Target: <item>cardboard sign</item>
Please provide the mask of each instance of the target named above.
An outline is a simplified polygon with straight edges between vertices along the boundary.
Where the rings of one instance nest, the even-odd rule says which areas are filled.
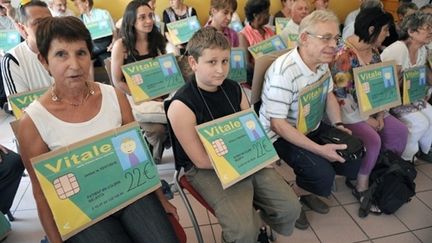
[[[396,66],[394,61],[391,61],[354,68],[353,70],[356,92],[361,117],[366,118],[375,113],[392,108],[401,104],[401,100],[398,82],[398,78],[396,72]]]
[[[288,34],[287,45],[289,49],[295,48],[297,45],[297,43],[299,35],[297,34]]]
[[[403,104],[406,105],[411,103],[425,98],[427,94],[429,88],[427,80],[426,70],[426,66],[421,66],[409,69],[408,69],[403,72]]]
[[[124,65],[121,68],[132,96],[135,103],[139,103],[145,101],[167,94],[180,88],[185,82],[182,74],[180,70],[176,59],[172,53],[164,55]]]
[[[241,48],[233,48],[231,49],[230,60],[230,68],[228,76],[229,79],[236,81],[240,83],[246,82],[247,76],[246,68],[247,68],[246,58],[246,54],[244,50]]]
[[[46,92],[48,88],[42,88],[44,89],[32,90],[34,91],[23,92],[15,94],[8,96],[8,100],[11,107],[14,115],[16,119],[20,119],[23,115],[24,109],[29,105],[35,100],[36,100],[40,97]]]
[[[277,17],[275,19],[275,26],[276,34],[279,35],[280,35],[282,31],[288,23],[290,19],[289,18]]]
[[[212,164],[221,182],[223,188],[225,189],[243,179],[278,160],[279,158],[272,144],[255,113],[249,109],[196,126],[198,134],[212,162]]]
[[[248,49],[252,55],[255,59],[260,56],[276,51],[279,51],[287,48],[286,44],[284,42],[281,38],[280,36],[276,35],[274,36],[248,48]]]
[[[297,123],[296,128],[304,134],[306,134],[313,130],[317,128],[321,121],[326,107],[326,101],[329,87],[330,83],[330,76],[327,72],[321,79],[314,83],[304,88],[299,92],[298,113]]]
[[[241,22],[239,21],[233,21],[227,26],[237,32],[240,32],[243,28],[243,26]]]
[[[64,241],[77,233],[125,207],[160,187],[160,181],[157,169],[152,159],[151,153],[143,139],[138,123],[134,122],[116,129],[95,136],[61,149],[55,150],[31,159],[37,178],[49,205],[61,237]]]
[[[188,42],[195,32],[197,32],[200,28],[200,24],[196,16],[191,16],[191,17],[174,22],[173,22],[166,24],[166,27],[168,31],[172,41],[174,45],[177,45],[182,44]]]
[[[93,41],[94,40],[99,39],[104,37],[111,36],[113,33],[111,23],[112,22],[108,19],[104,19],[102,20],[86,23],[86,26],[90,33]]]
[[[14,30],[0,30],[0,50],[4,52],[6,52],[8,51],[19,44],[21,41],[21,37],[18,31]]]

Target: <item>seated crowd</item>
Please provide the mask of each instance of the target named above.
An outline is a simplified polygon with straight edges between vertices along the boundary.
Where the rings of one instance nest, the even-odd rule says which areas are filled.
[[[361,203],[369,189],[370,177],[382,150],[391,151],[409,163],[419,159],[432,163],[432,108],[430,101],[432,89],[420,100],[379,111],[366,117],[361,114],[354,76],[354,69],[388,61],[395,61],[397,75],[402,78],[405,71],[415,67],[425,66],[428,85],[432,85],[432,75],[429,57],[432,38],[432,5],[418,7],[412,3],[402,2],[397,12],[399,17],[397,24],[379,0],[361,0],[360,8],[349,14],[341,27],[338,17],[329,9],[329,0],[281,0],[282,9],[274,16],[288,20],[279,36],[287,44],[295,34],[294,45],[277,57],[264,72],[257,116],[280,158],[292,168],[296,176],[295,183],[286,183],[273,166],[263,168],[228,188],[223,187],[195,127],[201,124],[252,108],[243,86],[229,78],[231,47],[245,50],[247,81],[252,87],[256,60],[247,49],[275,36],[274,18],[270,16],[270,0],[245,0],[244,10],[246,18],[244,28],[237,33],[230,24],[238,8],[237,0],[210,0],[209,21],[186,42],[178,45],[166,28],[167,24],[198,15],[194,7],[185,5],[182,0],[170,0],[160,19],[155,13],[155,0],[133,0],[128,3],[117,30],[109,11],[93,7],[93,0],[73,0],[80,14],[76,15],[68,9],[66,0],[22,0],[18,8],[13,8],[8,0],[0,0],[0,30],[18,30],[24,41],[0,56],[0,87],[5,96],[44,88],[48,89],[40,98],[28,106],[19,122],[17,137],[19,144],[19,155],[0,145],[0,212],[8,214],[25,166],[30,177],[40,220],[50,243],[63,242],[33,166],[32,158],[132,122],[138,122],[148,143],[155,163],[160,163],[164,149],[170,147],[169,132],[172,128],[173,147],[188,181],[213,209],[222,229],[222,242],[256,242],[264,222],[279,234],[290,236],[295,228],[307,230],[309,223],[302,205],[322,214],[329,213],[329,206],[319,197],[329,197],[336,175],[344,176],[349,183],[356,181],[351,192]],[[179,242],[167,216],[171,214],[178,219],[176,209],[167,199],[160,188],[72,236],[65,242]],[[179,65],[187,83],[173,93],[136,104],[122,69],[123,65],[167,54],[173,53],[186,63]],[[299,107],[302,89],[319,84],[324,86],[322,113],[318,109],[307,111],[318,114],[320,120],[305,132],[299,129],[302,111]],[[340,151],[347,149],[347,144],[319,143],[322,134],[333,129],[361,140],[366,152],[363,157],[353,159],[342,156]],[[93,81],[93,61],[104,62],[107,57],[110,61],[109,72],[113,86]],[[93,41],[87,25],[105,20],[110,34]],[[380,214],[382,210],[373,204],[369,211]],[[328,82],[321,83],[322,77],[328,77]],[[169,105],[165,114],[164,103]]]

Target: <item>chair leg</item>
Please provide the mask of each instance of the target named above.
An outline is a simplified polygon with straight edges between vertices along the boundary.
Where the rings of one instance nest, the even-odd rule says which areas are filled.
[[[15,219],[10,211],[9,210],[6,214],[10,222],[14,221]]]

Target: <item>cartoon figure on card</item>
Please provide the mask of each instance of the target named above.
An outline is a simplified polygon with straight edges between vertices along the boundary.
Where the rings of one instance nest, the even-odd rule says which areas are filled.
[[[125,133],[112,138],[112,142],[119,162],[123,170],[128,170],[126,169],[132,168],[142,163],[146,162],[150,159],[145,150],[145,147],[141,145],[142,140],[137,136],[139,136],[136,131],[129,131]]]
[[[243,126],[250,140],[250,141],[254,142],[254,141],[258,140],[264,136],[264,133],[257,123],[257,121],[253,115],[249,114],[239,118],[239,120],[245,125]]]

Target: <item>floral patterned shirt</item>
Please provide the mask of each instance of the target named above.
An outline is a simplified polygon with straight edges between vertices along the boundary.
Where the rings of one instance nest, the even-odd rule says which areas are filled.
[[[334,83],[334,89],[333,91],[341,108],[341,114],[342,122],[346,124],[351,124],[364,121],[360,116],[353,76],[353,69],[362,66],[353,48],[349,43],[345,42],[338,46],[336,56],[334,62],[330,65]],[[372,64],[381,62],[380,56],[378,51],[374,50],[372,60],[369,64]]]

